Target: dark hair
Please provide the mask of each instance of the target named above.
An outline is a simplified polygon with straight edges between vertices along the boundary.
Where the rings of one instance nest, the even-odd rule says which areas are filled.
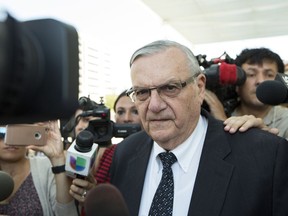
[[[116,113],[116,106],[120,98],[124,97],[124,96],[128,97],[126,93],[127,90],[125,90],[121,92],[117,97],[114,103],[114,104],[113,108]]]
[[[63,119],[61,123],[64,126],[62,127],[61,128],[61,133],[64,138],[64,141],[65,145],[70,142],[67,141],[67,137],[71,136],[73,139],[77,136],[75,136],[75,132],[74,130],[78,122],[76,122],[76,118],[75,113],[74,114],[67,122],[63,122]],[[98,107],[98,104],[94,101],[92,100],[88,97],[83,96],[78,99],[78,104],[79,102],[78,109],[85,111],[92,110]]]
[[[80,97],[78,101],[79,102],[79,106],[78,108],[84,111],[91,110],[96,109],[94,108],[98,107],[98,104],[94,101],[92,100],[88,97],[82,96],[84,97]]]
[[[278,72],[280,73],[284,73],[284,65],[283,61],[278,54],[275,53],[270,50],[270,49],[261,47],[263,48],[244,49],[237,57],[236,56],[235,63],[236,65],[241,67],[244,63],[251,64],[257,64],[262,65],[264,60],[269,60],[276,63],[277,64]]]

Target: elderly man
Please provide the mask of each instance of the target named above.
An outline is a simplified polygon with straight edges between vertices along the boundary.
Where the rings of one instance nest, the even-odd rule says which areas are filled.
[[[207,112],[200,108],[205,96],[205,79],[193,54],[188,48],[176,42],[163,40],[151,43],[139,49],[133,54],[130,62],[132,87],[128,92],[135,104],[139,113],[144,130],[130,136],[118,145],[113,156],[113,162],[110,170],[111,181],[122,193],[131,215],[189,215],[206,216],[281,215],[288,215],[288,208],[287,204],[288,196],[288,143],[285,139],[272,134],[258,128],[251,128],[245,132],[236,132],[232,134],[224,130],[223,122],[215,119]],[[72,189],[76,193],[81,191],[75,184]]]

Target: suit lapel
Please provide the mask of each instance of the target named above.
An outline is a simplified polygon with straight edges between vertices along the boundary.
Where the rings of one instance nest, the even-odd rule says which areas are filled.
[[[215,120],[208,116],[208,125],[207,134],[205,139],[202,153],[195,183],[188,214],[190,216],[194,215],[201,216],[219,216],[223,204],[225,199],[226,193],[234,167],[224,160],[231,151],[229,143],[227,142],[224,134],[223,123]],[[128,173],[131,175],[125,177],[125,184],[123,192],[127,200],[127,205],[129,202],[129,207],[131,215],[138,215],[147,166],[153,142],[145,133],[145,137],[141,136],[138,141],[139,144],[132,155],[127,162],[127,170],[123,173]]]
[[[151,138],[138,140],[142,143],[138,145],[137,149],[135,149],[135,154],[130,158],[128,162],[127,173],[133,173],[133,175],[131,175],[127,176],[127,182],[126,186],[127,190],[124,192],[128,195],[125,197],[129,198],[130,207],[131,215],[138,215],[142,193],[143,185],[144,183],[147,166],[149,159],[152,146],[153,143]]]
[[[233,170],[234,166],[224,161],[224,158],[229,154],[231,150],[229,144],[226,140],[224,133],[223,126],[222,122],[216,121],[208,116],[208,125],[207,134],[205,139],[202,153],[195,183],[191,201],[188,215],[207,216],[217,216],[220,214],[223,203],[225,199],[226,193]]]

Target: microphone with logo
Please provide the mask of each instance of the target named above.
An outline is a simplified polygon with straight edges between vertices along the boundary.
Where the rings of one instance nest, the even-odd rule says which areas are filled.
[[[67,175],[73,178],[82,178],[82,179],[88,176],[91,168],[95,160],[96,154],[98,148],[98,144],[94,143],[93,142],[93,135],[90,131],[84,130],[78,134],[78,135],[75,140],[68,149],[67,151],[66,158],[65,170]]]
[[[277,105],[285,103],[288,103],[288,75],[284,74],[278,73],[275,78],[275,80],[267,80],[263,82],[257,87],[256,91],[256,95],[259,101],[260,101],[265,104],[272,105]]]
[[[116,187],[111,184],[104,183],[97,185],[93,190],[89,191],[84,202],[84,206],[85,214],[87,216],[101,215],[102,216],[130,216],[129,211],[127,206],[121,193]]]
[[[8,173],[1,171],[0,172],[0,202],[7,199],[12,193],[14,188],[14,182],[12,178]]]

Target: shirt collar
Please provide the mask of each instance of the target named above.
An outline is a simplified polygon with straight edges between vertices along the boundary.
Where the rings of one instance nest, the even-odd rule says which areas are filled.
[[[190,165],[191,165],[193,157],[195,154],[197,150],[197,148],[201,147],[202,148],[204,142],[207,129],[208,125],[208,121],[207,120],[204,116],[200,115],[200,117],[195,129],[194,130],[190,136],[181,144],[171,151],[177,157],[177,161],[181,168],[185,172],[187,172]],[[156,161],[160,170],[161,165],[160,167],[161,162],[158,156],[159,153],[166,152],[166,150],[161,147],[154,141],[153,146],[152,152],[152,156]]]

